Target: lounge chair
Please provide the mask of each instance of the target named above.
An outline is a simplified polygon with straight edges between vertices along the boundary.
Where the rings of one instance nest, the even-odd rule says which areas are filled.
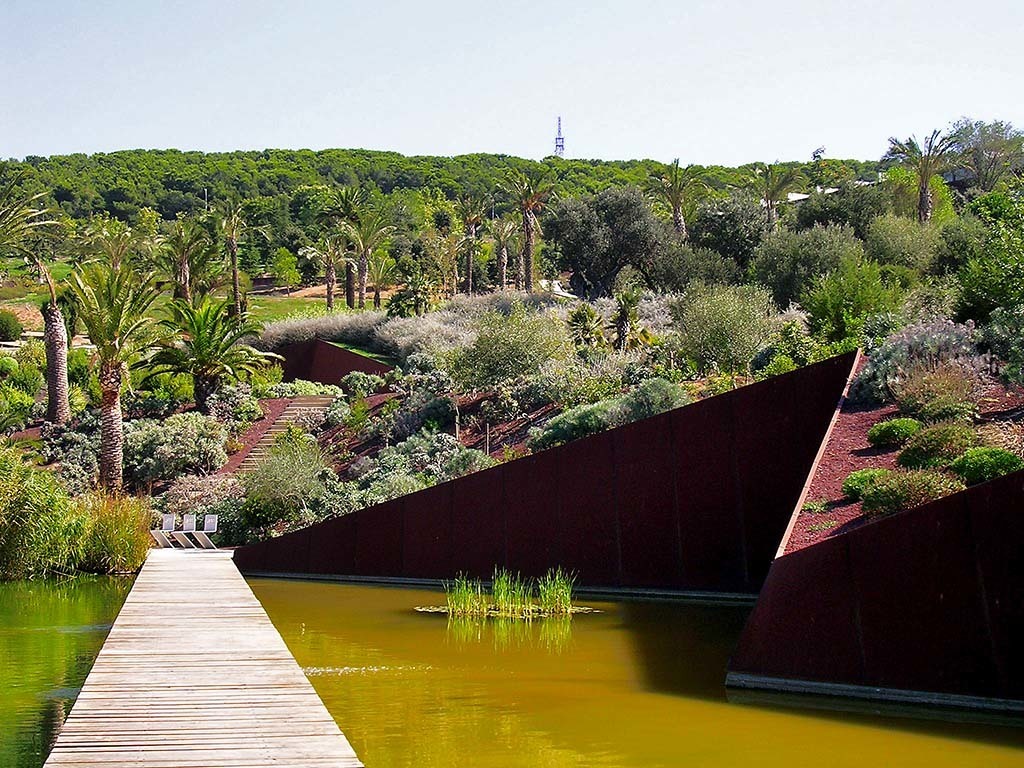
[[[193,532],[193,536],[204,549],[215,549],[217,548],[208,535],[217,531],[218,516],[214,514],[204,516],[203,527],[202,531],[197,530]]]
[[[171,531],[170,536],[179,544],[184,548],[197,548],[195,544],[189,538],[187,534],[195,531],[196,519],[196,514],[185,514],[183,517],[183,525],[181,531]]]
[[[151,535],[160,548],[173,548],[174,545],[167,535],[174,531],[175,517],[173,514],[164,514],[162,517],[161,529],[155,529],[150,531]]]

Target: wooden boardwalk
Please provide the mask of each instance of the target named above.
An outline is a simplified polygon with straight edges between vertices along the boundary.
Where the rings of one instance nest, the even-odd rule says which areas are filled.
[[[89,766],[147,768],[262,768],[266,766],[362,766],[355,754],[231,560],[231,552],[152,549],[94,665],[45,765],[49,768]]]

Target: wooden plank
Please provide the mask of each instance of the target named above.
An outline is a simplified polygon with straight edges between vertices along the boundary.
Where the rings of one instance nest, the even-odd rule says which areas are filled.
[[[230,551],[154,549],[150,552],[45,764],[47,768],[266,768],[271,765],[343,768],[362,765],[231,560]]]

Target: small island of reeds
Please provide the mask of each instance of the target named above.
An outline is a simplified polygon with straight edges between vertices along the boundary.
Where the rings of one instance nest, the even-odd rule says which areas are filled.
[[[573,588],[576,577],[560,568],[551,569],[542,577],[536,580],[522,578],[518,573],[514,574],[505,569],[495,569],[488,593],[482,581],[461,575],[445,586],[447,605],[443,610],[453,617],[464,618],[493,618],[529,620],[552,616],[568,616],[574,613],[585,612],[589,609],[573,605]]]

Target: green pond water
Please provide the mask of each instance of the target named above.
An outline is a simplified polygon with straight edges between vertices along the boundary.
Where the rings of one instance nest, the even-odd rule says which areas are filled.
[[[427,591],[255,578],[249,583],[324,702],[368,768],[466,766],[513,768],[519,766],[728,766],[732,767],[953,766],[1024,766],[1024,729],[729,703],[722,684],[727,663],[746,616],[746,609],[582,601],[603,612],[573,617],[572,622],[543,620],[528,624],[449,624],[445,615],[415,613],[415,606],[443,605],[443,594]]]
[[[57,730],[67,714],[131,586],[131,578],[80,577],[63,581],[43,580],[0,583],[0,768],[36,768],[43,764]]]

